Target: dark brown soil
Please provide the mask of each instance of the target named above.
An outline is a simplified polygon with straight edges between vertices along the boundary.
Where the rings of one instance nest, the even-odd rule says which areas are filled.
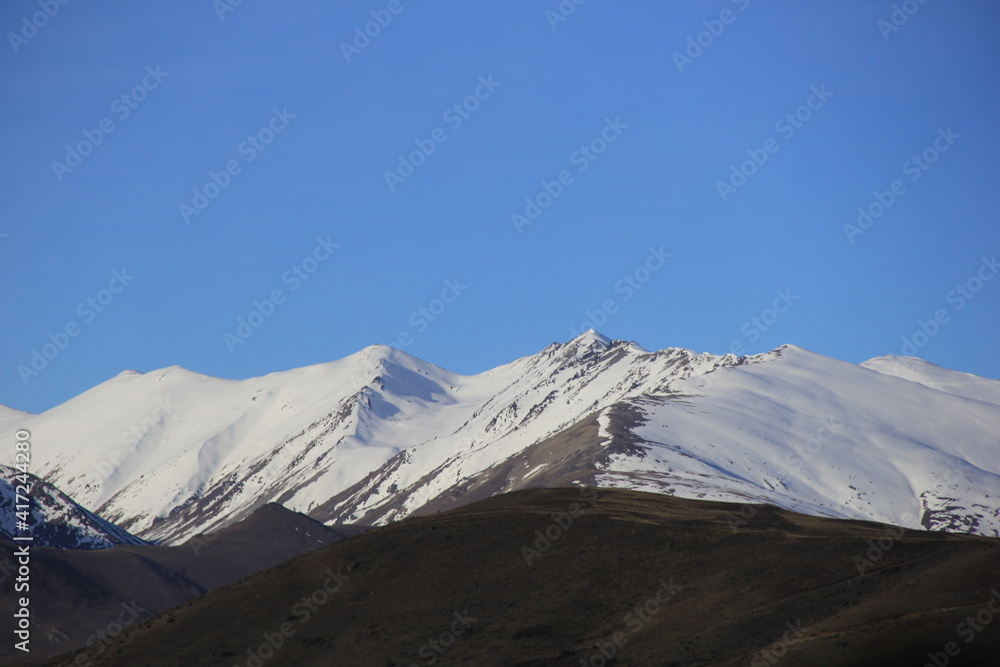
[[[583,489],[537,489],[498,496],[440,514],[413,518],[332,544],[181,605],[127,632],[99,655],[84,650],[81,664],[126,666],[267,665],[408,667],[412,665],[624,666],[697,665],[925,665],[933,654],[940,665],[996,665],[1000,648],[1000,540],[895,529],[890,526],[807,517],[771,508],[686,500],[636,492]],[[37,665],[70,665],[69,654]]]
[[[4,640],[0,645],[0,661],[5,662],[55,655],[84,646],[91,637],[95,646],[100,644],[103,636],[119,634],[121,626],[133,625],[214,589],[283,562],[302,553],[344,538],[346,533],[325,526],[305,516],[270,503],[258,509],[250,517],[215,534],[197,537],[178,547],[144,546],[122,546],[104,550],[31,549],[29,592],[15,591],[16,576],[6,576],[0,583],[0,603],[6,609],[15,609],[15,599],[28,594],[32,619],[30,657],[14,648],[12,615],[4,613],[0,622]],[[0,565],[16,565],[13,543],[0,543]]]

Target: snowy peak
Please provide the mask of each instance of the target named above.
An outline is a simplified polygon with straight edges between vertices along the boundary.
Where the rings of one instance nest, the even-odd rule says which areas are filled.
[[[612,339],[609,338],[598,332],[594,329],[589,329],[569,343],[569,345],[588,345],[588,346],[596,344],[606,348],[611,345]]]
[[[896,355],[886,355],[860,363],[862,367],[887,375],[909,380],[943,392],[1000,405],[1000,381],[948,369],[919,358]]]
[[[561,352],[561,356],[567,359],[581,359],[595,356],[599,356],[611,347],[613,341],[594,330],[590,329],[567,343],[559,346]]]
[[[556,344],[557,348],[562,350],[565,355],[574,358],[582,358],[595,355],[599,356],[612,349],[619,349],[632,354],[649,354],[648,350],[634,341],[626,341],[618,339],[611,339],[593,329],[589,329],[567,343],[563,344]]]
[[[176,367],[144,373],[124,373],[39,416],[19,413],[15,422],[0,423],[0,438],[12,439],[14,427],[30,429],[36,441],[48,443],[36,453],[35,470],[88,509],[146,539],[178,543],[198,533],[220,529],[270,501],[325,522],[376,524],[514,489],[582,483],[654,491],[693,498],[766,503],[822,516],[870,519],[914,527],[1000,534],[1000,461],[995,433],[1000,432],[1000,383],[911,360],[882,358],[857,366],[790,345],[752,357],[721,356],[675,348],[649,352],[636,343],[610,339],[592,330],[478,375],[460,375],[387,346],[371,346],[340,360],[242,380],[221,380]]]

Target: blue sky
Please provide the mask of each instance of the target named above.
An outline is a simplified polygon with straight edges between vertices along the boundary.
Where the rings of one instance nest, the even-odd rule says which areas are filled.
[[[533,2],[215,2],[56,2],[13,0],[0,8],[2,86],[0,263],[4,316],[0,324],[0,404],[40,413],[128,368],[147,371],[176,364],[214,376],[242,378],[340,358],[373,343],[388,343],[457,372],[476,373],[567,339],[590,323],[610,337],[634,340],[651,349],[676,346],[717,353],[758,353],[789,342],[851,362],[901,351],[981,376],[1000,377],[1000,284],[992,258],[1000,251],[1000,133],[997,129],[1000,5],[977,1],[894,3],[877,1]]]

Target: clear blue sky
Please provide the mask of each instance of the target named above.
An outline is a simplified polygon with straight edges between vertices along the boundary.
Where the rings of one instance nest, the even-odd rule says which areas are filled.
[[[680,345],[698,351],[758,353],[788,342],[852,362],[903,350],[959,370],[1000,378],[1000,280],[988,259],[1000,252],[999,5],[975,0],[928,2],[903,20],[888,1],[586,2],[557,21],[558,1],[244,2],[220,14],[224,1],[69,2],[48,18],[37,1],[11,0],[0,7],[3,122],[0,126],[1,238],[0,403],[38,413],[128,368],[146,371],[177,364],[209,375],[242,378],[340,358],[373,343],[395,343],[410,353],[461,373],[475,373],[568,339],[590,318],[607,336],[635,340],[651,349]],[[251,316],[256,299],[265,312],[273,290],[282,290],[270,316]],[[859,206],[879,215],[857,226]],[[261,326],[239,329],[240,316]]]

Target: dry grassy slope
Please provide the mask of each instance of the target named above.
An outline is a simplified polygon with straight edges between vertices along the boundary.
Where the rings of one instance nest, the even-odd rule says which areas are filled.
[[[445,513],[409,519],[324,547],[187,603],[127,632],[96,664],[121,666],[246,665],[250,654],[287,622],[288,637],[264,665],[375,665],[382,667],[435,664],[576,666],[617,639],[612,665],[748,665],[768,647],[778,648],[786,665],[923,665],[928,651],[942,651],[948,641],[959,641],[961,653],[948,664],[993,664],[1000,651],[1000,617],[967,645],[955,631],[962,619],[984,608],[993,588],[1000,587],[1000,540],[895,529],[877,524],[828,520],[761,507],[737,530],[731,526],[742,506],[604,489],[595,500],[581,489],[540,489],[501,495]],[[528,567],[521,549],[576,503],[583,503],[578,516]],[[319,589],[330,571],[349,577],[306,621],[296,604]],[[430,646],[448,629],[457,610],[477,619],[442,655]],[[682,587],[649,616],[629,616],[630,611],[654,598],[664,581]],[[861,577],[855,561],[880,537],[890,549]],[[72,656],[34,664],[63,665]],[[791,635],[788,624],[801,626],[800,636]],[[792,642],[777,647],[784,632]]]
[[[287,560],[294,556],[342,538],[347,535],[277,505],[269,504],[260,508],[246,519],[212,535],[195,538],[182,546],[120,546],[112,549],[83,551],[41,548],[32,550],[30,591],[34,616],[32,657],[53,655],[82,646],[96,631],[107,628],[125,610],[127,622],[132,623],[136,615],[122,607],[136,601],[140,621],[214,589]],[[22,595],[14,590],[14,577],[0,581],[0,606],[13,608],[15,597]],[[10,661],[26,657],[7,641],[0,645],[0,661]],[[5,638],[12,636],[12,618],[5,614],[1,623]],[[13,544],[0,545],[1,557],[12,563]]]

